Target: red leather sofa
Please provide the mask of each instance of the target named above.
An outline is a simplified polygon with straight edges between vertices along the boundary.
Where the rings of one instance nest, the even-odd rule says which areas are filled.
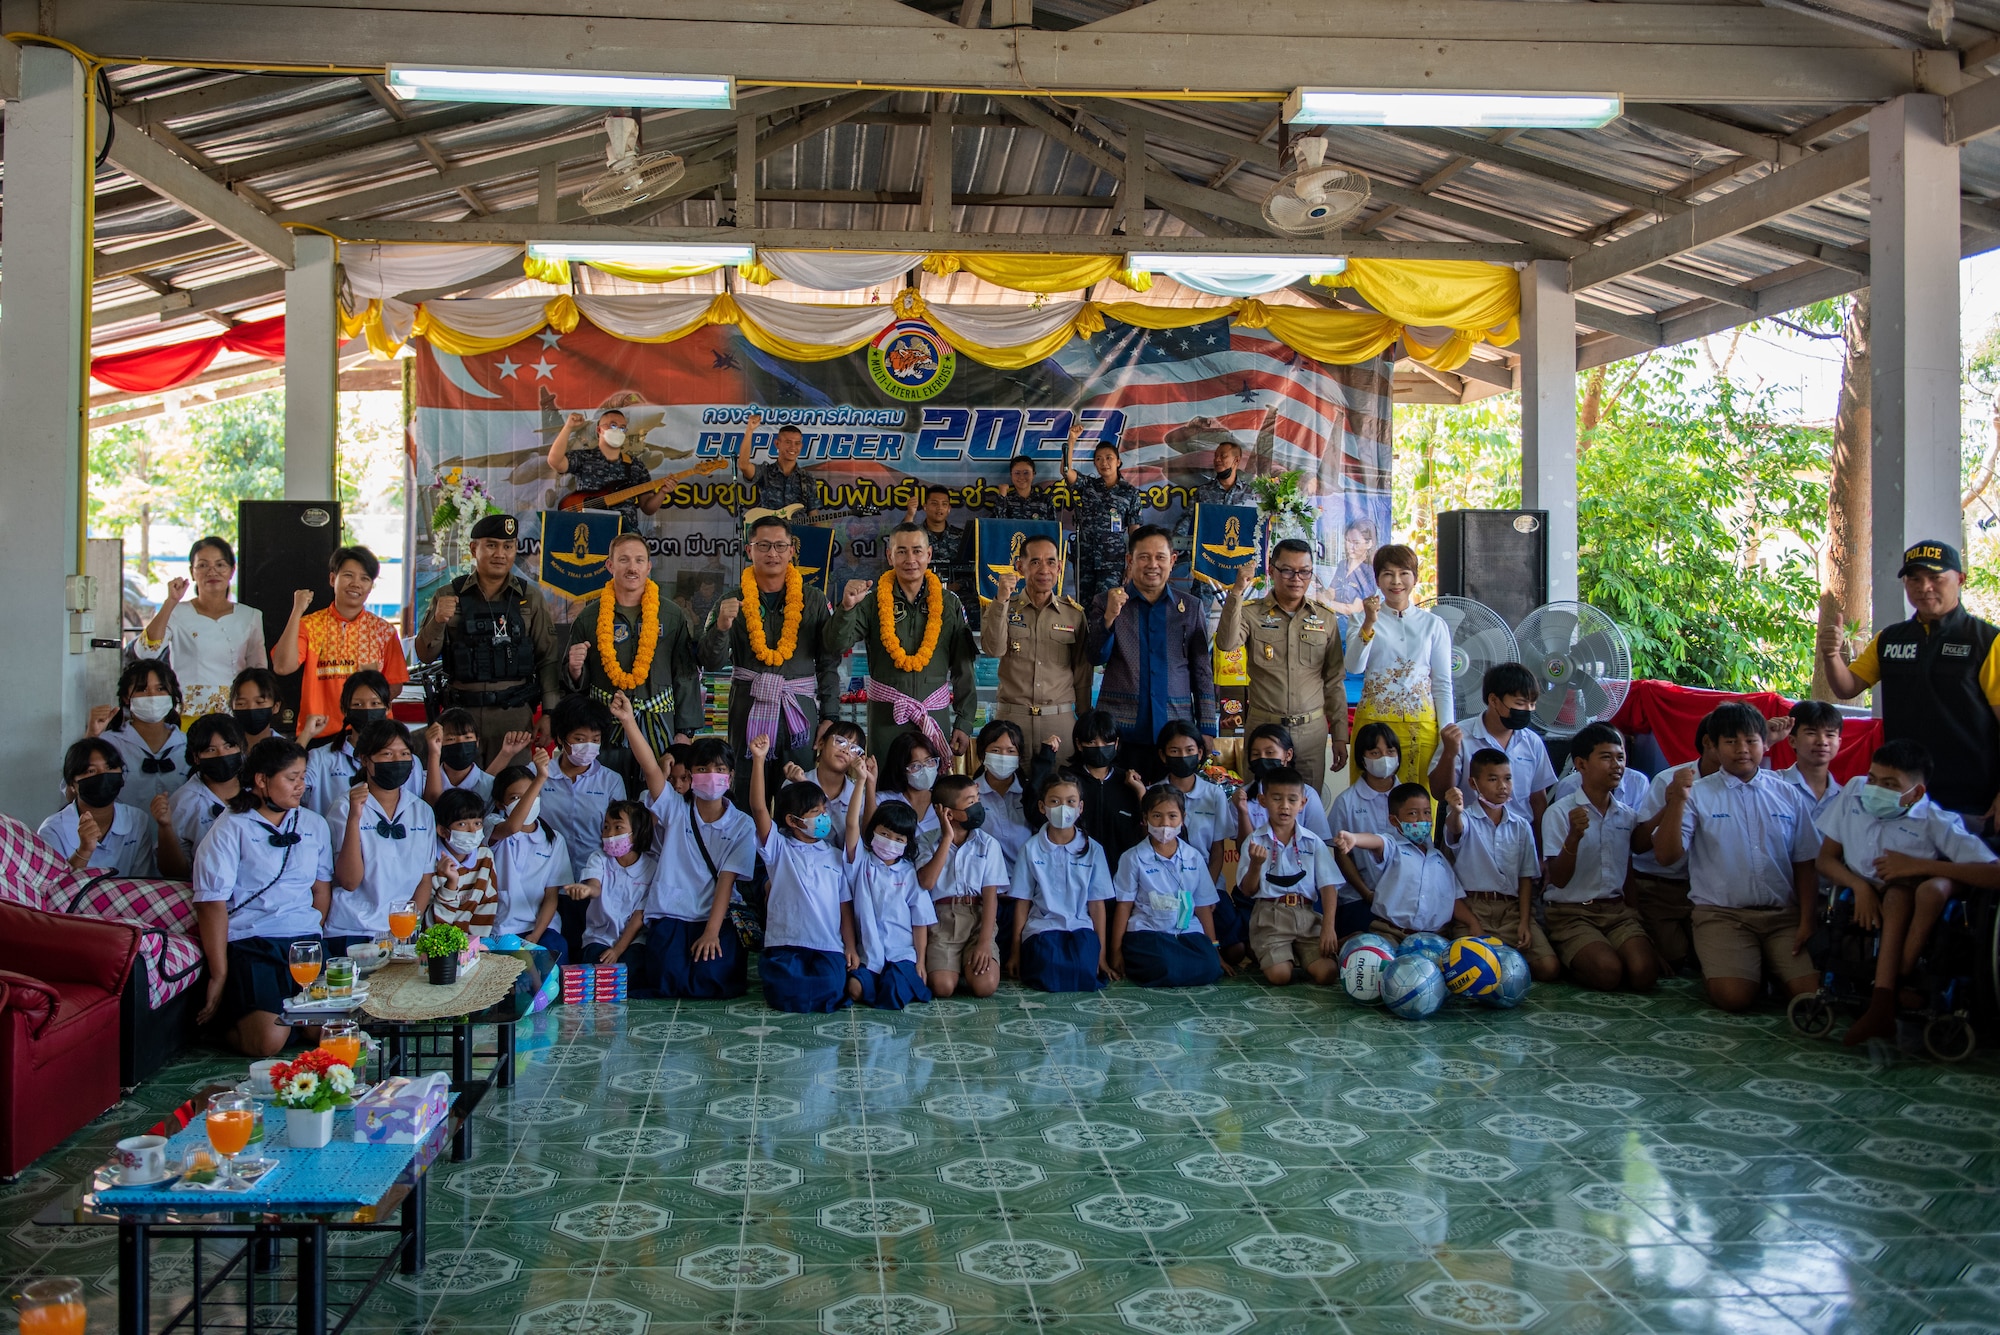
[[[0,902],[0,1175],[12,1176],[113,1105],[120,1096],[121,996],[139,951],[140,929],[131,924],[49,913]]]

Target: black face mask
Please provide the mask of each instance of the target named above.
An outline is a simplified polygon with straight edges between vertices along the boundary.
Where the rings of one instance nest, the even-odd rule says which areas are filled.
[[[1176,778],[1186,778],[1194,775],[1200,770],[1202,763],[1201,757],[1197,755],[1184,755],[1165,758],[1164,764],[1167,773]]]
[[[1088,745],[1076,747],[1076,753],[1087,766],[1108,768],[1113,765],[1118,749],[1113,745]]]
[[[1279,758],[1264,757],[1251,759],[1248,763],[1252,776],[1258,778],[1263,778],[1287,766],[1289,762]]]
[[[388,711],[383,708],[354,708],[345,711],[345,718],[348,725],[357,731],[386,717]]]
[[[440,755],[441,763],[444,767],[455,770],[469,769],[476,763],[478,756],[478,744],[475,740],[445,744],[441,749]]]
[[[124,779],[123,772],[106,772],[79,778],[76,782],[76,789],[79,797],[86,806],[95,808],[111,805],[122,790]]]
[[[967,831],[975,831],[981,828],[985,822],[987,813],[983,803],[975,802],[960,814],[961,822]]]
[[[275,711],[273,707],[257,707],[245,709],[232,710],[232,716],[248,735],[262,732],[269,726]]]
[[[1533,717],[1532,710],[1523,708],[1510,711],[1504,715],[1502,720],[1505,726],[1511,731],[1521,731],[1527,729]]]
[[[210,782],[219,783],[234,779],[240,773],[244,759],[241,752],[203,758],[196,762],[201,776]]]
[[[371,781],[374,786],[386,790],[399,789],[407,783],[413,770],[413,761],[408,759],[389,761],[378,761],[373,763]]]

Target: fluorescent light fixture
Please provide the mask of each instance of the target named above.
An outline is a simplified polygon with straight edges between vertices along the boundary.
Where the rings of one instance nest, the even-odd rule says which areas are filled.
[[[405,99],[462,102],[522,103],[612,107],[667,107],[728,109],[734,107],[734,86],[731,77],[715,77],[436,66],[424,67],[389,65],[385,84],[393,94]]]
[[[1177,272],[1218,278],[1251,277],[1284,272],[1299,272],[1315,276],[1343,272],[1346,266],[1346,258],[1338,255],[1148,253],[1134,252],[1127,255],[1127,267],[1132,270],[1150,272]]]
[[[584,263],[606,263],[655,268],[703,266],[737,266],[751,263],[756,249],[752,244],[695,244],[538,241],[529,243],[529,255],[535,259],[560,260]]]
[[[1284,103],[1284,118],[1291,123],[1374,126],[1426,126],[1480,128],[1599,128],[1622,114],[1622,99],[1616,95],[1553,95],[1459,92],[1453,93],[1303,88],[1293,89]]]

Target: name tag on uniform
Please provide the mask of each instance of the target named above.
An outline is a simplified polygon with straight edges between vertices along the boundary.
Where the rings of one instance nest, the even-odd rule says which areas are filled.
[[[1114,512],[1109,517],[1110,531],[1116,533],[1124,531],[1124,522],[1121,514]]]
[[[1946,643],[1940,647],[1940,657],[1963,658],[1969,658],[1972,646],[1964,643]]]
[[[1893,643],[1882,646],[1881,656],[1888,659],[1907,660],[1914,660],[1917,656],[1917,645],[1913,643]]]
[[[1014,610],[1009,612],[1009,624],[1016,626],[1026,626],[1026,621],[1025,615],[1020,610]]]

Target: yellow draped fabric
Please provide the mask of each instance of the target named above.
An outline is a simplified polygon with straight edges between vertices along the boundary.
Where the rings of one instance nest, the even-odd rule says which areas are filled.
[[[718,264],[703,264],[676,266],[640,266],[593,260],[580,262],[601,273],[629,281],[652,283],[664,283],[715,272],[725,266]],[[560,286],[569,286],[572,280],[571,260],[539,258],[529,253],[522,261],[525,277]]]
[[[1114,277],[1136,291],[1150,290],[1151,274],[1125,271],[1122,256],[1113,255],[1020,254],[979,252],[937,252],[927,256],[922,267],[928,272],[944,276],[962,270],[988,282],[1015,290],[1044,293],[1079,290]]]
[[[1519,275],[1510,267],[1473,261],[1426,261],[1353,259],[1342,273],[1315,278],[1317,286],[1350,288],[1394,324],[1451,331],[1449,336],[1433,344],[1428,336],[1412,337],[1406,330],[1400,331],[1407,354],[1438,370],[1454,370],[1468,360],[1476,344],[1510,345],[1518,339]]]

